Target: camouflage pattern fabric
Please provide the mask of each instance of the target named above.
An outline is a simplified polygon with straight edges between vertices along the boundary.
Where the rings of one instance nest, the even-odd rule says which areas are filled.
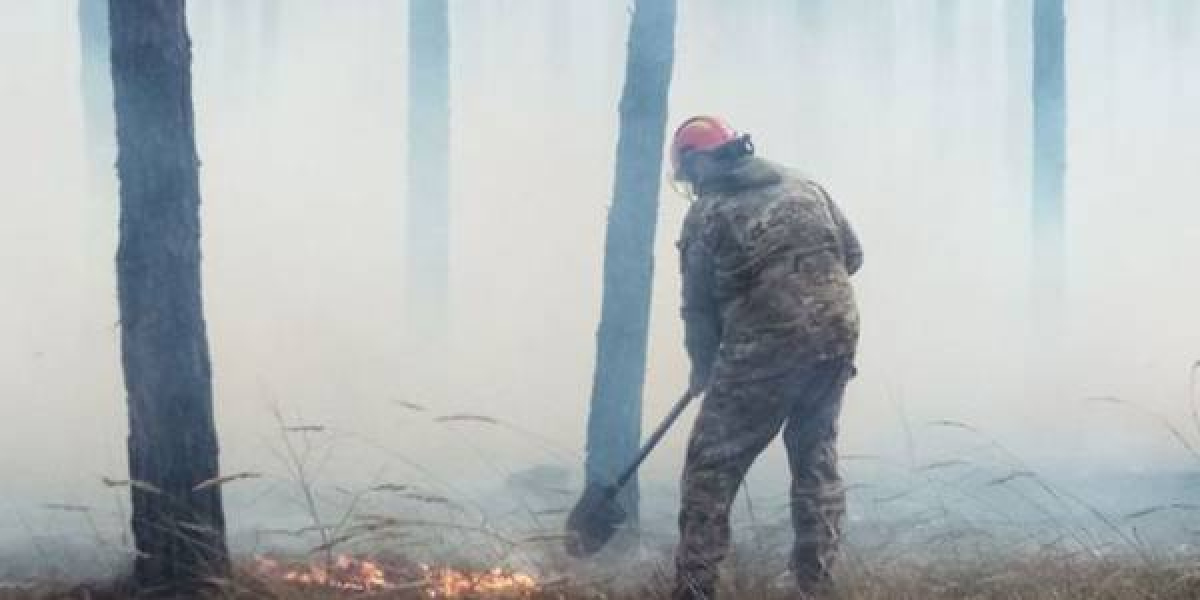
[[[680,243],[685,341],[693,366],[693,389],[708,388],[692,434],[683,475],[677,598],[712,598],[719,564],[730,548],[730,506],[751,463],[783,428],[792,474],[792,515],[796,539],[791,565],[801,585],[809,588],[826,580],[836,552],[845,500],[836,460],[837,421],[844,389],[854,372],[853,361],[859,333],[859,318],[849,277],[862,265],[862,248],[843,214],[818,184],[751,155],[739,159],[727,169],[695,184],[699,196],[687,214]]]
[[[683,287],[683,316],[686,327],[685,341],[694,366],[704,373],[726,379],[749,380],[775,376],[803,363],[813,363],[853,355],[858,341],[859,318],[849,277],[861,267],[862,251],[856,236],[839,209],[819,185],[754,156],[743,158],[725,172],[697,185],[699,196],[690,208],[679,244]]]
[[[676,558],[679,587],[677,598],[712,598],[718,576],[718,567],[729,551],[731,535],[729,516],[738,488],[752,463],[782,429],[792,475],[791,508],[795,539],[790,565],[802,589],[810,589],[825,584],[836,557],[845,507],[844,489],[837,467],[836,440],[844,387],[855,371],[849,358],[804,367],[794,372],[768,380],[749,383],[716,380],[705,397],[691,435],[682,482],[682,509],[679,517],[680,543]]]

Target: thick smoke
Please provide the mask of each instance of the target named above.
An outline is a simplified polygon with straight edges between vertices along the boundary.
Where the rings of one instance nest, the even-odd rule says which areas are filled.
[[[326,428],[293,443],[309,444],[322,486],[354,488],[402,481],[466,498],[506,485],[513,472],[548,463],[577,473],[590,383],[628,14],[623,3],[544,0],[451,3],[451,225],[449,350],[433,353],[411,343],[405,309],[406,9],[401,2],[289,0],[286,11],[272,12],[268,2],[206,0],[190,6],[202,182],[206,297],[224,471],[267,474],[228,488],[231,527],[245,544],[254,529],[303,523],[302,508],[289,500],[290,474],[278,423]],[[1200,186],[1200,84],[1191,75],[1200,56],[1200,12],[1170,1],[1068,1],[1067,281],[1061,320],[1047,333],[1030,319],[1030,2],[968,1],[945,23],[938,2],[754,2],[686,0],[681,7],[671,120],[697,113],[718,113],[753,135],[761,152],[824,181],[860,231],[867,262],[857,284],[865,322],[859,374],[847,398],[842,446],[852,481],[874,484],[890,476],[866,455],[911,468],[959,456],[1005,469],[989,439],[1029,466],[1073,480],[1141,472],[1168,474],[1196,463],[1156,414],[1193,438],[1187,370],[1200,355],[1200,208],[1193,191]],[[79,34],[74,3],[0,0],[0,164],[4,219],[0,220],[0,419],[10,426],[0,445],[0,539],[18,544],[88,544],[92,517],[107,536],[119,534],[123,489],[105,489],[102,477],[124,478],[125,411],[119,365],[113,262],[116,226],[115,180],[90,180],[81,90]],[[646,394],[647,423],[664,413],[686,381],[673,242],[688,201],[663,187]],[[647,489],[666,498],[654,517],[668,515],[686,432],[680,427],[646,467]],[[753,497],[778,498],[786,481],[784,463],[773,453],[750,476]],[[463,413],[492,417],[514,426],[435,418]],[[47,502],[87,505],[91,513],[46,509]],[[1166,486],[1149,501],[1178,501]],[[879,513],[863,493],[859,511]]]

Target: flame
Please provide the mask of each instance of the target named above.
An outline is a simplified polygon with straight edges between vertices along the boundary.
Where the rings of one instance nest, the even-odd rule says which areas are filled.
[[[537,581],[532,575],[497,568],[485,571],[473,572],[443,567],[404,564],[386,565],[370,560],[340,554],[328,566],[319,564],[285,566],[277,560],[265,557],[256,557],[254,570],[259,576],[301,586],[316,586],[356,592],[377,592],[393,590],[422,590],[425,596],[435,599],[474,598],[529,598],[541,589]]]
[[[538,587],[536,580],[527,574],[519,573],[508,573],[500,569],[496,569],[480,573],[470,573],[452,569],[432,569],[425,567],[430,585],[428,595],[432,598],[460,598],[468,596],[513,596],[524,597],[536,591]]]

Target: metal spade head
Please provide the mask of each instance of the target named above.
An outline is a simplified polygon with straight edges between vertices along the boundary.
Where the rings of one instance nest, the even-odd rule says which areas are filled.
[[[595,554],[611,539],[620,525],[625,522],[627,516],[619,504],[617,498],[619,489],[615,486],[589,482],[582,496],[569,515],[567,521],[567,531],[566,550],[572,557],[581,558]]]

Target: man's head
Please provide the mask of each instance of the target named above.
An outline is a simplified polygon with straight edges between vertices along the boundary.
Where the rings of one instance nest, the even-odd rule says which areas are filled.
[[[732,161],[743,156],[753,154],[753,146],[748,135],[738,134],[730,125],[720,118],[711,116],[695,116],[684,121],[676,130],[673,136],[671,148],[671,159],[674,177],[678,181],[693,184],[699,183],[709,174],[722,169]]]

